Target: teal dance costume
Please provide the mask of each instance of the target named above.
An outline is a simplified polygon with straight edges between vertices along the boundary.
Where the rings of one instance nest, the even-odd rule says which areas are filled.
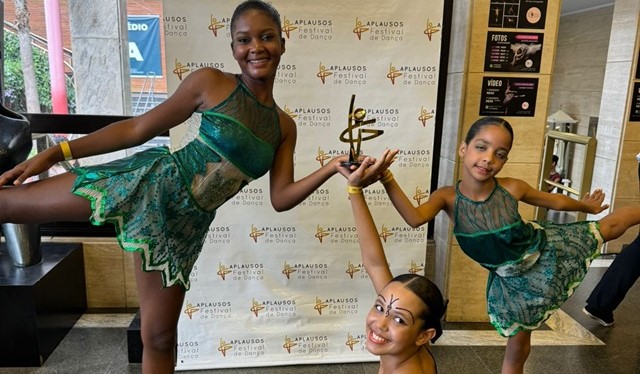
[[[454,212],[454,234],[463,251],[490,272],[486,292],[488,312],[492,324],[502,336],[512,336],[522,330],[529,331],[537,328],[568,298],[584,277],[592,259],[598,256],[603,240],[599,230],[599,223],[595,221],[584,221],[566,224],[557,224],[547,221],[524,222],[518,212],[518,201],[508,192],[497,181],[493,191],[485,201],[474,201],[462,195],[457,184]]]
[[[91,223],[98,226],[107,222],[115,224],[118,241],[124,250],[141,252],[143,271],[161,271],[164,287],[178,284],[186,289],[190,288],[189,275],[200,253],[210,225],[216,215],[216,209],[233,196],[250,181],[264,175],[271,167],[281,136],[278,113],[275,105],[267,107],[261,104],[237,76],[237,86],[227,99],[215,107],[203,112],[198,136],[184,147],[172,153],[165,147],[152,148],[123,159],[101,165],[73,168],[77,176],[72,192],[89,200],[93,211]]]

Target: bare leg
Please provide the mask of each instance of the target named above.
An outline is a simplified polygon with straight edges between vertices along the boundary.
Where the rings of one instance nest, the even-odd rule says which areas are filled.
[[[70,173],[64,173],[44,180],[13,187],[3,187],[0,191],[0,223],[10,222],[15,223],[40,223],[58,221],[88,221],[91,214],[90,203],[87,199],[76,195],[70,191],[77,175]]]
[[[502,369],[502,374],[522,374],[524,369],[524,365],[529,355],[531,348],[531,331],[520,331],[515,335],[508,338]]]
[[[175,353],[177,338],[177,325],[185,293],[184,289],[180,286],[174,286],[162,289],[162,280],[161,275],[158,271],[147,272],[141,271],[141,256],[135,255],[135,260],[137,287],[139,295],[140,306],[141,332],[143,344],[142,371],[149,374],[173,373],[175,368]]]
[[[605,241],[609,241],[620,237],[629,228],[640,223],[640,207],[634,206],[627,206],[615,210],[611,213],[607,215],[600,220],[600,231]]]

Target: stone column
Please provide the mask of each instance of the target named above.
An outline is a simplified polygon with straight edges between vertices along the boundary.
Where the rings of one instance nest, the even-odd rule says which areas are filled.
[[[636,0],[615,0],[613,18],[608,50],[602,97],[597,130],[597,147],[592,186],[603,188],[606,194],[611,197],[611,206],[615,209],[623,206],[640,204],[640,197],[638,183],[636,154],[640,152],[640,122],[629,122],[629,108],[636,67],[638,63],[638,50],[640,42],[640,3]],[[618,239],[607,244],[606,252],[619,252],[623,244],[631,242],[639,232],[635,227]]]
[[[68,4],[72,42],[74,72],[76,87],[77,114],[131,115],[131,99],[129,57],[127,30],[127,15],[126,0],[92,0],[89,5],[86,0],[69,0]]]

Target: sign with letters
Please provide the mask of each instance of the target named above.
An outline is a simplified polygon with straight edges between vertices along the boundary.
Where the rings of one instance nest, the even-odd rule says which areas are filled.
[[[128,38],[129,42],[130,74],[133,77],[143,77],[153,75],[157,77],[163,77],[160,41],[159,16],[149,15],[151,16],[128,16]]]

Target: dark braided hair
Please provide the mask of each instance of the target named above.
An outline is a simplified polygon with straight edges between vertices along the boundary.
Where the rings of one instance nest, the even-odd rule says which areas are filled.
[[[443,333],[441,324],[441,320],[446,310],[446,304],[439,289],[434,283],[424,276],[408,273],[395,276],[390,282],[399,282],[421,299],[425,306],[418,317],[424,321],[422,328],[423,331],[432,328],[437,332],[430,342],[434,343]]]
[[[247,0],[237,6],[232,16],[230,26],[231,32],[233,33],[238,16],[239,17],[246,12],[252,10],[256,10],[261,11],[268,15],[277,26],[277,29],[280,34],[282,33],[281,25],[281,21],[279,13],[272,5],[261,0]]]

